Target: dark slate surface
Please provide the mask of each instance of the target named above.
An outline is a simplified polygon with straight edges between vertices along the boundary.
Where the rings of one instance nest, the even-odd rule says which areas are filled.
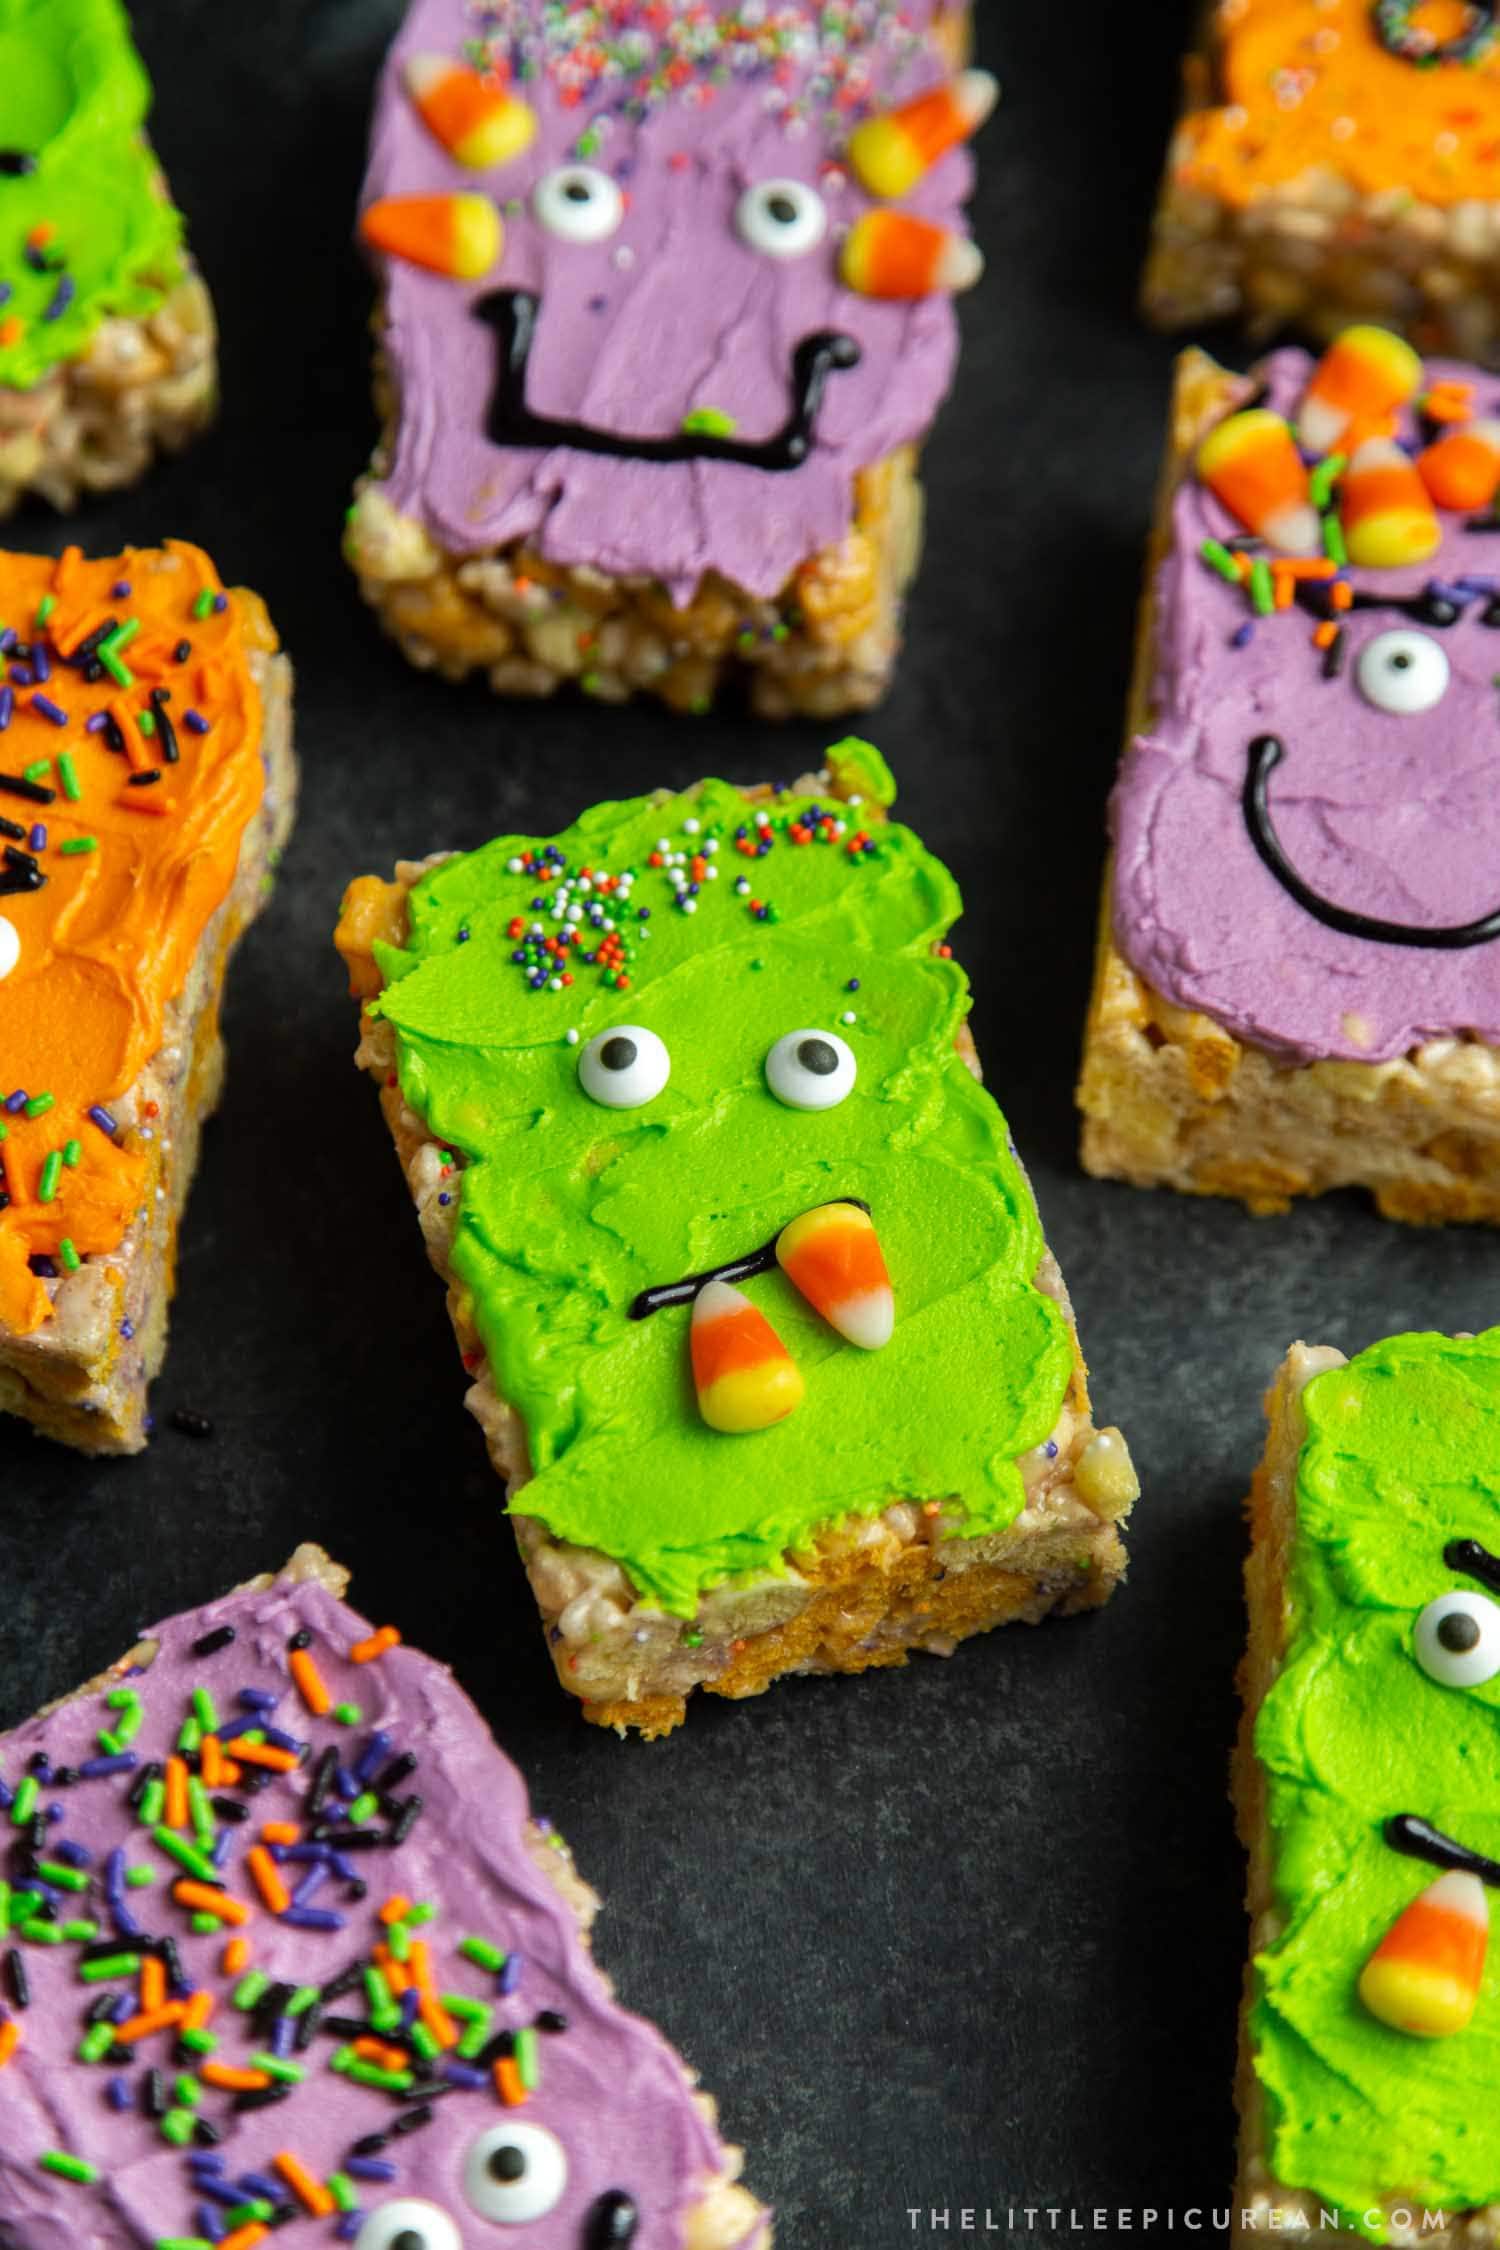
[[[209,1412],[217,1435],[201,1445],[165,1429],[143,1460],[98,1465],[3,1429],[2,1724],[110,1661],[137,1628],[320,1539],[355,1568],[360,1602],[454,1665],[609,1898],[599,1948],[628,1998],[659,2017],[716,2090],[789,2250],[880,2250],[934,2234],[925,2207],[994,2212],[1127,2206],[1132,2239],[1169,2236],[1140,2207],[1224,2205],[1231,2173],[1234,2013],[1243,1946],[1239,1864],[1224,1793],[1241,1625],[1241,1496],[1260,1442],[1259,1393],[1294,1336],[1356,1346],[1402,1326],[1482,1327],[1495,1308],[1493,1238],[1397,1231],[1344,1197],[1278,1221],[1087,1182],[1076,1169],[1071,1098],[1100,856],[1171,353],[1136,327],[1131,298],[1188,8],[1087,9],[981,6],[981,50],[1007,87],[985,139],[976,220],[991,272],[965,307],[967,349],[957,393],[927,455],[931,540],[898,689],[869,728],[904,777],[903,812],[958,869],[970,906],[957,943],[976,980],[975,1029],[1077,1301],[1102,1416],[1126,1425],[1144,1476],[1129,1586],[1100,1618],[992,1639],[864,1682],[793,1683],[738,1707],[704,1699],[672,1741],[644,1749],[586,1729],[554,1685],[432,1280],[368,1085],[350,1067],[355,1025],[327,939],[346,878],[407,852],[562,824],[588,800],[717,771],[746,780],[805,767],[826,733],[576,707],[509,707],[417,677],[378,637],[338,559],[340,516],[370,440],[365,277],[347,243],[372,75],[396,0],[137,0],[138,34],[159,85],[155,130],[223,316],[226,412],[208,441],[76,527],[95,550],[176,533],[208,544],[227,576],[262,588],[297,663],[306,806],[274,903],[245,946],[230,988],[230,1085],[189,1210],[172,1348],[156,1406]],[[64,528],[38,510],[11,537],[56,549]]]

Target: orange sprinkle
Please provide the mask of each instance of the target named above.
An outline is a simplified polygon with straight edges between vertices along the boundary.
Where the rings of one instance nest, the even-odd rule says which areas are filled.
[[[221,1787],[223,1758],[221,1745],[216,1734],[206,1734],[202,1741],[200,1753],[200,1777],[205,1788],[212,1789]]]
[[[379,1919],[384,1925],[389,1926],[404,1919],[410,1910],[411,1901],[402,1894],[395,1894],[383,1903],[379,1910]]]
[[[364,1664],[375,1660],[400,1643],[401,1636],[397,1628],[387,1625],[379,1628],[367,1638],[353,1645],[348,1652],[350,1661],[359,1664]]]
[[[166,2003],[168,1995],[165,1965],[158,1956],[151,1955],[142,1960],[139,1984],[140,2007],[143,2012],[150,2013],[157,2011]]]
[[[527,2091],[521,2080],[518,2068],[512,2056],[498,2058],[493,2067],[494,2078],[497,2091],[502,2101],[508,2106],[520,2106],[528,2099]]]
[[[289,1667],[293,1679],[306,1705],[315,1716],[325,1716],[332,1707],[332,1698],[315,1661],[307,1649],[297,1649],[290,1652]]]
[[[263,1845],[255,1845],[246,1854],[246,1864],[267,1907],[275,1914],[283,1913],[291,1902],[290,1895],[275,1863]]]
[[[237,1757],[240,1762],[259,1766],[282,1772],[295,1771],[300,1761],[294,1753],[282,1750],[267,1744],[251,1744],[239,1743],[237,1747]]]
[[[157,817],[166,817],[175,812],[177,807],[175,798],[165,793],[158,787],[138,789],[128,787],[112,801],[117,808]]]
[[[0,348],[9,348],[19,342],[25,333],[25,322],[16,315],[11,315],[0,321]]]
[[[58,558],[53,573],[53,591],[60,595],[65,592],[70,581],[83,557],[80,545],[69,543]]]
[[[246,1971],[251,1958],[251,1948],[248,1940],[241,1936],[237,1936],[226,1942],[221,1961],[221,1971],[227,1977],[238,1978]]]
[[[42,221],[31,227],[26,237],[26,244],[28,248],[39,250],[48,246],[55,237],[56,229],[52,222]]]
[[[261,1833],[265,1842],[285,1845],[294,1844],[300,1840],[301,1831],[299,1824],[281,1821],[264,1823]]]
[[[185,1762],[180,1756],[172,1755],[167,1758],[165,1776],[164,1823],[168,1828],[179,1829],[186,1827],[189,1821],[188,1770]]]
[[[1295,589],[1294,581],[1289,574],[1277,573],[1273,579],[1273,592],[1274,606],[1277,611],[1288,611],[1293,604]]]
[[[319,2217],[331,2215],[336,2209],[334,2198],[324,2185],[313,2176],[293,2153],[281,2150],[272,2159],[274,2167],[310,2213]]]
[[[204,2083],[226,2091],[253,2091],[263,2089],[271,2084],[269,2075],[261,2071],[237,2067],[211,2060],[200,2065],[198,2073]]]
[[[405,2070],[410,2064],[410,2054],[405,2048],[391,2045],[373,2036],[366,2035],[352,2042],[353,2051],[364,2059],[377,2063],[380,2067],[390,2070]]]
[[[253,2250],[253,2246],[264,2240],[270,2230],[263,2222],[251,2221],[222,2238],[217,2250]]]
[[[435,1996],[423,1991],[419,2001],[419,2014],[428,2031],[442,2048],[449,2048],[457,2044],[459,2033],[451,2017]]]
[[[213,1915],[221,1921],[238,1927],[251,1920],[251,1910],[248,1905],[224,1892],[189,1879],[181,1879],[173,1885],[173,1895],[179,1902],[193,1910]]]
[[[428,1946],[423,1939],[412,1940],[409,1950],[408,1968],[412,1985],[421,1993],[430,1993],[435,1989]]]
[[[57,653],[67,657],[96,629],[107,622],[114,613],[109,604],[97,604],[81,611],[77,618],[65,627],[52,629],[52,641]],[[54,576],[54,586],[61,590],[58,584],[61,574],[61,566]]]
[[[214,2012],[216,2001],[214,1994],[206,1988],[201,1988],[190,1996],[183,2009],[183,2030],[199,2030],[204,2028]]]
[[[21,2025],[12,2018],[0,2026],[0,2070],[12,2059],[21,2041]]]
[[[406,1965],[388,1957],[382,1965],[383,1973],[392,1993],[398,1997],[414,1985],[415,1981]]]
[[[1330,599],[1333,609],[1345,612],[1351,608],[1353,599],[1353,589],[1346,581],[1338,581],[1330,588]]]
[[[1336,566],[1331,559],[1322,557],[1280,557],[1271,558],[1272,576],[1285,576],[1294,581],[1313,580],[1327,580],[1335,575]]]
[[[127,762],[134,771],[146,770],[155,762],[139,729],[136,714],[126,697],[122,695],[111,699],[106,708],[120,731],[125,747]]]
[[[1419,402],[1425,415],[1434,422],[1445,423],[1466,421],[1473,415],[1473,384],[1455,380],[1434,383]]]
[[[1325,620],[1317,625],[1312,636],[1313,645],[1321,650],[1330,647],[1337,637],[1339,629],[1333,621]]]
[[[160,2008],[139,2013],[114,2029],[115,2044],[131,2045],[144,2038],[183,2022],[187,2012],[185,2005],[179,2002],[169,2002]]]

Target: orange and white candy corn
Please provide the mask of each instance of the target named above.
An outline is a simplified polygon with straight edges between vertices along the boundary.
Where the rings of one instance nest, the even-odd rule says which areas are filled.
[[[865,120],[853,129],[846,148],[850,168],[869,193],[887,199],[899,198],[916,185],[940,157],[973,134],[991,113],[999,96],[999,83],[987,70],[971,69],[893,109]]]
[[[1415,463],[1391,437],[1367,438],[1354,452],[1341,484],[1340,517],[1350,562],[1360,567],[1390,568],[1422,562],[1434,554],[1441,542],[1441,528],[1431,498]]]
[[[1322,551],[1319,517],[1309,498],[1309,478],[1287,421],[1268,409],[1256,408],[1232,414],[1217,424],[1199,446],[1196,463],[1198,474],[1241,524],[1282,552],[1307,556]]]
[[[373,202],[360,214],[359,229],[362,239],[372,248],[454,279],[473,280],[487,273],[499,258],[503,240],[502,220],[493,202],[477,193],[432,193],[388,197]]]
[[[506,163],[525,151],[537,134],[537,118],[532,106],[506,87],[487,79],[457,59],[433,53],[417,53],[406,59],[403,74],[409,96],[427,128],[460,165],[478,170]]]
[[[785,1226],[776,1242],[776,1260],[796,1289],[842,1337],[866,1350],[878,1349],[889,1341],[894,1328],[894,1299],[888,1271],[873,1221],[867,1212],[852,1203],[832,1203],[809,1210]]]
[[[846,286],[864,295],[884,299],[916,299],[941,291],[960,291],[975,284],[983,270],[983,257],[972,240],[950,229],[907,213],[883,210],[862,214],[845,238],[840,255],[840,275]]]
[[[1453,1871],[1433,1882],[1403,1911],[1365,1965],[1358,1982],[1359,1996],[1368,2010],[1388,2026],[1417,2037],[1442,2038],[1463,2030],[1473,2016],[1487,1948],[1488,1906],[1482,1881],[1472,1873]]]
[[[1431,498],[1440,507],[1448,509],[1472,509],[1489,507],[1500,487],[1500,418],[1473,419],[1449,430],[1426,447],[1417,460],[1418,471]]]
[[[1414,398],[1422,382],[1422,362],[1407,341],[1383,328],[1358,324],[1342,332],[1328,348],[1310,380],[1298,414],[1298,435],[1303,445],[1319,455],[1345,449],[1371,435],[1389,434],[1395,410]]]
[[[692,1372],[700,1411],[709,1427],[729,1435],[760,1431],[786,1418],[802,1401],[805,1388],[802,1376],[772,1326],[742,1292],[726,1282],[707,1282],[694,1300],[690,1331]]]

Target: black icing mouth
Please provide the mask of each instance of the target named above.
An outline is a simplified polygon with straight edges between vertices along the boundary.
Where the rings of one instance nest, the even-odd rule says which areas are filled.
[[[473,306],[474,315],[495,330],[500,344],[500,364],[486,429],[491,442],[501,447],[566,448],[615,457],[662,463],[716,460],[772,471],[794,470],[811,452],[816,420],[830,374],[854,369],[862,356],[856,340],[845,332],[819,331],[801,340],[791,356],[789,414],[778,432],[757,443],[709,431],[681,430],[666,436],[632,436],[537,414],[526,403],[526,375],[541,302],[533,292],[500,289],[484,296]]]
[[[633,1320],[640,1320],[665,1307],[692,1301],[709,1282],[722,1281],[733,1284],[768,1270],[775,1264],[776,1244],[785,1228],[780,1228],[762,1245],[741,1257],[670,1283],[649,1288],[639,1293],[630,1304],[627,1315]],[[823,1203],[844,1203],[869,1213],[870,1206],[860,1198],[846,1196],[825,1198]]]
[[[1257,854],[1285,891],[1308,913],[1332,930],[1373,942],[1436,950],[1461,950],[1487,943],[1500,936],[1500,907],[1466,924],[1412,925],[1370,917],[1326,899],[1303,880],[1292,865],[1276,833],[1269,803],[1269,779],[1286,754],[1283,742],[1274,735],[1262,735],[1250,742],[1242,801],[1244,820]]]
[[[1393,1850],[1423,1860],[1440,1870],[1472,1873],[1488,1885],[1500,1887],[1500,1863],[1472,1850],[1413,1813],[1401,1813],[1386,1821],[1383,1832],[1385,1841]]]

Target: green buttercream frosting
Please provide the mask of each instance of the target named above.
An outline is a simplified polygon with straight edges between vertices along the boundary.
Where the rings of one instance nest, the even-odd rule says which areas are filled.
[[[905,827],[871,823],[869,847],[858,844],[860,813],[830,799],[822,809],[846,831],[831,837],[808,797],[779,796],[758,831],[755,805],[725,783],[683,795],[601,804],[553,840],[511,836],[441,864],[411,891],[407,950],[378,949],[387,988],[375,1008],[394,1025],[405,1099],[465,1160],[453,1258],[501,1392],[524,1416],[535,1474],[512,1503],[561,1538],[614,1556],[644,1596],[683,1616],[714,1583],[777,1572],[818,1527],[907,1498],[952,1498],[974,1532],[1006,1526],[1024,1502],[1016,1457],[1048,1436],[1071,1375],[1071,1347],[1058,1307],[1032,1285],[1044,1244],[1000,1111],[954,1050],[969,999],[962,971],[933,952],[961,908],[953,878]],[[870,1204],[897,1297],[895,1336],[875,1353],[842,1341],[774,1268],[742,1284],[786,1344],[807,1382],[805,1400],[784,1423],[746,1437],[715,1433],[699,1418],[690,1373],[686,1303],[631,1320],[636,1294],[754,1252],[803,1210],[847,1196]],[[578,1055],[600,1031],[635,1024],[656,1032],[670,1053],[670,1079],[644,1107],[610,1110],[582,1092]],[[785,1107],[769,1090],[763,1064],[776,1039],[802,1028],[836,1033],[856,1056],[857,1082],[841,1105],[820,1112]],[[520,860],[549,851],[566,875],[637,872],[627,903],[597,888],[569,894],[582,920],[555,919],[559,875],[544,884]],[[524,930],[580,930],[566,986],[533,988]],[[589,923],[605,912],[628,950],[626,989],[581,957],[612,934]],[[736,847],[760,836],[771,848],[752,857]]]
[[[151,91],[119,0],[0,0],[0,151],[36,159],[36,169],[24,176],[0,171],[0,279],[11,291],[0,309],[0,336],[15,328],[14,340],[0,343],[0,386],[30,390],[57,365],[80,354],[105,316],[149,316],[183,272],[181,219],[166,198],[143,132]],[[27,259],[28,240],[45,228],[44,271]]]
[[[1500,1553],[1500,1328],[1468,1342],[1428,1333],[1394,1338],[1315,1378],[1303,1393],[1309,1433],[1299,1464],[1286,1660],[1257,1717],[1256,1749],[1267,1776],[1276,1906],[1285,1931],[1261,1957],[1251,2025],[1255,2068],[1267,2095],[1270,2172],[1285,2185],[1307,2190],[1372,2241],[1385,2238],[1379,2204],[1459,2211],[1500,2201],[1500,1959],[1492,1945],[1473,2022],[1453,2037],[1423,2041],[1387,2027],[1366,2011],[1355,1990],[1361,1969],[1392,1923],[1440,1871],[1390,1848],[1382,1829],[1393,1814],[1414,1813],[1473,1850],[1500,1859],[1500,1676],[1470,1689],[1441,1686],[1418,1666],[1412,1636],[1418,1613],[1439,1594],[1483,1589],[1443,1561],[1449,1542],[1468,1538]]]

